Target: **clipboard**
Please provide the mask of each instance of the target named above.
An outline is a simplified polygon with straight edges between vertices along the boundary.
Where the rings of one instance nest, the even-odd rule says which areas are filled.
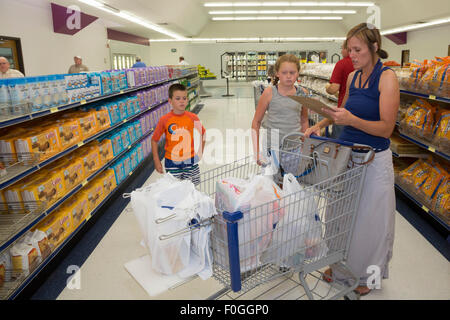
[[[337,109],[336,108],[328,106],[317,99],[316,98],[301,96],[288,96],[288,97],[301,104],[302,106],[314,111],[315,112],[319,114],[328,119],[333,120],[330,115],[329,115],[321,110],[323,109],[327,109],[331,111],[335,111]]]

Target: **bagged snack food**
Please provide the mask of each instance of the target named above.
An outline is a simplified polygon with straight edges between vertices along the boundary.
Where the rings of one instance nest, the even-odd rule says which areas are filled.
[[[443,183],[439,187],[436,192],[436,194],[432,201],[431,210],[435,213],[440,215],[447,224],[450,224],[450,179],[448,176]]]
[[[413,176],[415,171],[420,170],[422,166],[424,161],[421,159],[419,159],[413,163],[405,169],[399,172],[399,175],[400,183],[404,185],[405,186],[414,184],[413,183]]]
[[[410,108],[408,108],[405,118],[400,125],[402,130],[404,130],[409,135],[417,136],[426,140],[431,141],[432,137],[432,131],[434,122],[434,118],[436,111],[436,107],[432,105],[423,99],[417,99]]]
[[[426,161],[425,160],[420,168],[415,170],[412,177],[413,179],[413,191],[417,194],[419,194],[424,184],[427,180],[433,168],[433,166],[430,162]]]
[[[435,126],[433,132],[433,144],[437,146],[442,153],[450,154],[450,111],[445,110],[440,113],[440,117]]]
[[[65,192],[65,187],[63,181],[64,180],[62,170],[49,171],[45,170],[37,179],[21,187],[21,191],[22,197],[25,202],[25,208],[30,205],[30,210],[35,207],[35,203],[44,202],[47,206],[47,207],[63,196],[64,196]]]
[[[42,161],[56,154],[61,150],[61,146],[59,138],[58,131],[56,126],[49,128],[42,128],[34,130],[30,130],[28,133],[24,134],[19,138],[15,142],[15,147],[18,154],[18,159],[24,161],[25,165],[30,163],[30,158],[26,154],[33,153],[38,154],[39,161]]]
[[[101,131],[111,126],[111,123],[108,111],[104,109],[100,109],[100,110],[95,111],[96,121],[97,121],[98,131]]]
[[[440,185],[444,182],[448,175],[445,169],[436,162],[433,162],[433,165],[428,176],[428,177],[421,188],[419,193],[422,198],[426,203],[430,203]]]

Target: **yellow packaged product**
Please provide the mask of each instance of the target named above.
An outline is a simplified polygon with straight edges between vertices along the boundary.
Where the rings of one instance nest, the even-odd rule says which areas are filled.
[[[450,154],[450,111],[445,110],[440,113],[440,117],[435,126],[433,132],[433,144],[438,145],[439,150],[447,154]]]
[[[44,259],[49,256],[52,250],[46,234],[43,232],[39,230],[35,230],[32,232],[28,232],[23,239],[23,241],[25,244],[33,246],[37,251],[38,252],[38,256]]]
[[[77,153],[77,156],[81,158],[83,165],[83,166],[85,173],[85,177],[89,176],[100,168],[101,166],[99,150],[97,145],[89,145],[84,148]]]
[[[413,174],[413,184],[414,188],[413,191],[417,193],[421,192],[421,190],[424,184],[428,178],[430,174],[433,167],[431,163],[427,161],[424,161],[421,167],[415,170]]]
[[[41,221],[35,228],[45,233],[52,248],[57,248],[71,233],[73,229],[72,226],[72,221],[71,217],[70,212],[62,208],[60,208],[53,212]]]
[[[99,205],[104,198],[104,194],[103,185],[98,179],[93,179],[89,184],[84,192],[88,201],[88,211],[91,212]]]
[[[103,182],[103,187],[105,195],[105,197],[113,191],[116,187],[117,186],[115,178],[115,174],[113,169],[108,169],[100,175],[99,175],[98,179]]]
[[[412,185],[413,183],[413,176],[415,171],[420,169],[421,168],[423,164],[423,159],[419,159],[413,163],[405,169],[399,172],[399,177],[401,181],[402,184],[407,185]]]
[[[98,129],[98,131],[101,131],[111,126],[110,119],[108,111],[109,110],[103,109],[99,110],[93,112],[95,112]]]
[[[444,182],[448,175],[445,169],[441,167],[438,163],[434,162],[427,179],[426,180],[421,188],[421,194],[426,202],[430,202],[434,196],[439,186]]]
[[[95,111],[90,111],[88,112],[83,112],[78,116],[78,120],[81,128],[82,135],[82,139],[85,139],[93,135],[98,132],[98,126],[97,124]]]
[[[76,144],[82,140],[81,132],[81,128],[79,122],[75,119],[65,119],[56,122],[61,142],[61,146],[62,150],[67,148]]]
[[[436,112],[436,108],[429,103],[423,99],[417,99],[412,106],[408,108],[402,127],[406,129],[410,133],[419,137],[431,140],[432,132],[434,121],[434,117]]]
[[[72,157],[60,165],[60,167],[63,173],[64,181],[66,192],[68,192],[82,182],[85,177],[86,177],[82,159],[77,157]]]
[[[450,223],[450,178],[447,178],[439,187],[437,191],[435,196],[432,201],[432,211],[436,213],[441,214],[446,223]]]
[[[87,198],[81,193],[72,197],[65,202],[63,206],[66,211],[70,212],[72,222],[73,231],[83,222],[89,212],[88,211],[88,207]]]
[[[112,143],[110,139],[105,139],[98,144],[100,157],[102,165],[104,165],[108,162],[114,158]]]
[[[23,135],[18,139],[15,142],[16,151],[19,153],[19,160],[21,157],[20,153],[35,153],[39,154],[39,160],[42,161],[58,153],[61,149],[59,138],[56,127],[50,128],[43,128],[40,130],[33,131],[32,129],[29,133]],[[25,157],[24,159],[26,162],[27,160]]]
[[[65,195],[65,189],[63,181],[63,174],[61,170],[56,170],[52,172],[48,171],[48,174],[37,179],[24,186],[22,186],[21,191],[22,197],[25,202],[31,204],[35,203],[44,202],[48,206],[55,202],[58,199]]]

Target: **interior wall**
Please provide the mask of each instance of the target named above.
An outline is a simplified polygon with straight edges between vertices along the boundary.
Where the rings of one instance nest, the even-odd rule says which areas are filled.
[[[220,79],[221,63],[221,55],[226,52],[249,51],[278,51],[301,50],[319,50],[328,52],[328,61],[330,61],[332,55],[336,53],[340,54],[341,42],[313,42],[289,43],[208,43],[200,44],[180,42],[165,43],[151,43],[150,48],[150,53],[152,65],[178,64],[178,56],[184,56],[186,61],[192,65],[196,65],[200,64],[216,74],[217,78]],[[223,78],[222,80],[211,80],[204,83],[205,86],[222,85],[226,82]],[[172,52],[172,49],[176,49],[176,52]]]
[[[398,45],[385,37],[383,37],[382,44],[383,48],[390,54],[388,60],[394,60],[401,64],[401,54],[402,50],[410,50],[410,59],[411,63],[415,59],[422,61],[425,59],[434,59],[435,56],[448,56],[448,47],[450,44],[450,25],[445,25],[426,29],[413,31],[409,31],[407,34],[407,43],[403,45]]]
[[[97,20],[73,36],[55,33],[53,27],[51,7],[49,1],[37,0],[30,1],[16,0],[0,0],[0,35],[20,38],[26,76],[32,76],[48,74],[67,73],[70,66],[74,64],[73,57],[80,54],[83,58],[83,62],[91,71],[108,69],[110,65],[109,58],[109,51],[106,45],[107,35],[106,28],[101,20]]]

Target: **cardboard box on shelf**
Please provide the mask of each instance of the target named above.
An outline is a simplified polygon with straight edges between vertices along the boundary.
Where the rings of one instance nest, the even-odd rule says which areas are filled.
[[[59,135],[61,143],[61,149],[63,150],[67,148],[76,144],[82,140],[81,129],[79,122],[75,119],[66,119],[62,120],[56,120]]]
[[[109,139],[105,139],[98,143],[98,145],[101,163],[103,165],[110,161],[110,160],[114,158],[114,154],[111,140]]]
[[[70,213],[66,209],[60,208],[50,214],[45,218],[37,225],[35,229],[42,231],[47,235],[48,240],[50,244],[53,248],[57,248],[71,233],[73,229],[72,226],[72,221]]]
[[[114,170],[112,169],[108,169],[100,175],[99,175],[98,179],[103,182],[104,195],[105,197],[109,194],[115,189],[117,185]]]
[[[24,161],[25,163],[29,162],[25,155],[20,155],[22,154],[35,153],[39,154],[39,161],[42,161],[48,158],[57,154],[61,149],[61,147],[56,125],[54,127],[48,128],[44,128],[32,130],[18,138],[15,142],[16,151],[18,152],[18,159]]]
[[[99,150],[98,146],[90,144],[84,147],[76,153],[76,156],[82,159],[82,161],[86,177],[90,176],[93,173],[98,170],[101,166]]]

